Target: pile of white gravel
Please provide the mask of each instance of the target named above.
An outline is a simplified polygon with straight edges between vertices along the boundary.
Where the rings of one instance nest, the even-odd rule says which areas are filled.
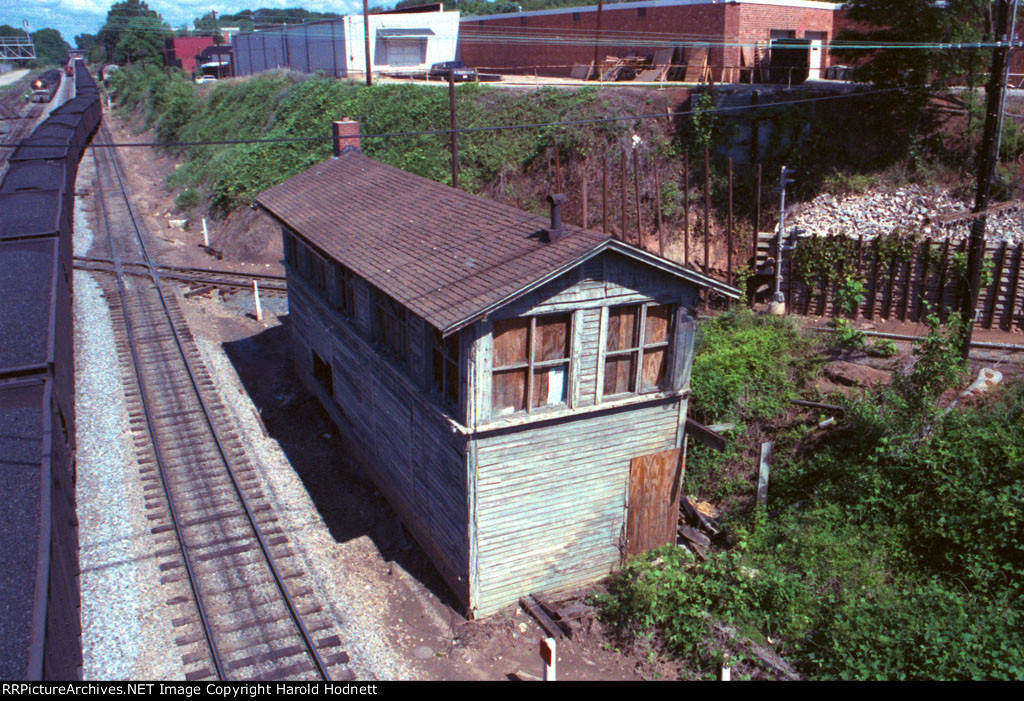
[[[948,191],[917,186],[906,186],[889,190],[879,190],[845,197],[828,194],[821,194],[813,200],[796,206],[787,214],[786,225],[787,231],[800,227],[807,235],[862,235],[869,238],[888,233],[897,228],[908,229],[936,239],[950,238],[956,240],[968,237],[971,221],[943,224],[934,221],[936,217],[957,212],[969,213],[973,204],[955,197]],[[987,239],[1014,242],[1024,242],[1024,200],[1019,207],[1008,208],[989,216],[987,224]]]

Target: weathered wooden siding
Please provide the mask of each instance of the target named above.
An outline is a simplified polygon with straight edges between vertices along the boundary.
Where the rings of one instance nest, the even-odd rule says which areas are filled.
[[[606,575],[619,564],[627,502],[630,461],[638,456],[677,447],[681,399],[667,399],[650,404],[591,414],[540,426],[529,425],[474,439],[477,468],[475,510],[476,549],[473,566],[473,608],[484,616],[514,602],[523,594],[586,583]]]
[[[467,459],[467,442],[441,414],[439,407],[423,394],[414,382],[380,356],[367,340],[364,329],[369,329],[369,293],[363,284],[356,287],[356,318],[350,321],[328,306],[320,295],[290,270],[288,277],[290,315],[296,344],[296,365],[301,378],[319,396],[359,460],[458,596],[468,601],[469,549],[469,520]],[[323,386],[313,377],[311,350],[332,364],[334,395],[328,399]],[[421,350],[425,326],[422,322],[409,324],[421,338],[409,339]],[[423,350],[413,354],[410,363],[417,373],[422,370]]]

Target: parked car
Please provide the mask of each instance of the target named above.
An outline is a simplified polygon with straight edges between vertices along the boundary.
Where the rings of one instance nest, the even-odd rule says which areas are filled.
[[[433,64],[430,69],[428,75],[429,78],[440,78],[447,79],[449,75],[450,70],[454,69],[454,78],[456,82],[461,81],[474,81],[478,79],[478,75],[475,69],[467,67],[462,61],[447,61]]]
[[[217,78],[213,76],[209,75],[199,75],[195,80],[195,82],[200,84],[212,82],[216,82]]]

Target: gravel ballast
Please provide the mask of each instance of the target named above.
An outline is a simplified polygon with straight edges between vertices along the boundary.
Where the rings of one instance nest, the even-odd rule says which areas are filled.
[[[869,238],[890,233],[898,227],[937,239],[961,240],[970,234],[971,221],[963,221],[944,225],[934,220],[938,217],[957,213],[968,214],[972,205],[952,195],[949,191],[914,185],[886,190],[878,190],[844,197],[828,194],[823,194],[808,202],[793,208],[787,216],[787,232],[797,227],[809,235],[862,235]],[[999,211],[988,217],[986,233],[988,239],[997,241],[1024,242],[1024,205]]]
[[[131,436],[109,308],[100,286],[89,272],[74,271],[74,323],[75,327],[77,472],[76,494],[80,542],[80,575],[83,658],[83,678],[89,680],[144,679],[182,679],[184,674],[172,632],[164,594],[159,591],[160,571],[153,555],[154,537],[149,531]],[[74,248],[76,255],[85,255],[94,240],[82,198],[76,198]],[[84,159],[78,183],[91,182],[91,159]]]

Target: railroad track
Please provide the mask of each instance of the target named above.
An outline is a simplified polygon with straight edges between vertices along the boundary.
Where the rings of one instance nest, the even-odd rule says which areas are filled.
[[[168,600],[187,679],[260,680],[290,679],[303,680],[353,679],[347,656],[329,618],[305,579],[299,561],[264,494],[225,406],[221,403],[174,296],[163,292],[160,272],[147,253],[142,225],[131,205],[119,159],[112,148],[91,149],[96,163],[96,189],[100,215],[109,245],[115,273],[100,280],[109,301],[151,531],[156,538],[161,580],[172,594]],[[125,273],[146,266],[149,276]],[[110,142],[103,125],[95,138]],[[122,266],[121,257],[132,261]]]
[[[0,151],[0,175],[6,169],[10,156],[15,150],[15,145],[30,135],[36,124],[37,120],[42,114],[46,105],[38,103],[29,103],[28,113],[18,119],[4,120],[4,122],[13,122],[12,128],[4,134]]]
[[[231,271],[203,268],[193,268],[163,265],[156,265],[161,280],[169,280],[194,286],[206,286],[231,290],[251,289],[253,279],[258,282],[260,292],[277,293],[287,293],[286,277],[261,273],[239,273]],[[75,256],[74,267],[78,269],[111,274],[117,274],[117,269],[114,260],[109,258],[87,257]],[[144,262],[119,260],[122,275],[150,276],[148,263]]]

